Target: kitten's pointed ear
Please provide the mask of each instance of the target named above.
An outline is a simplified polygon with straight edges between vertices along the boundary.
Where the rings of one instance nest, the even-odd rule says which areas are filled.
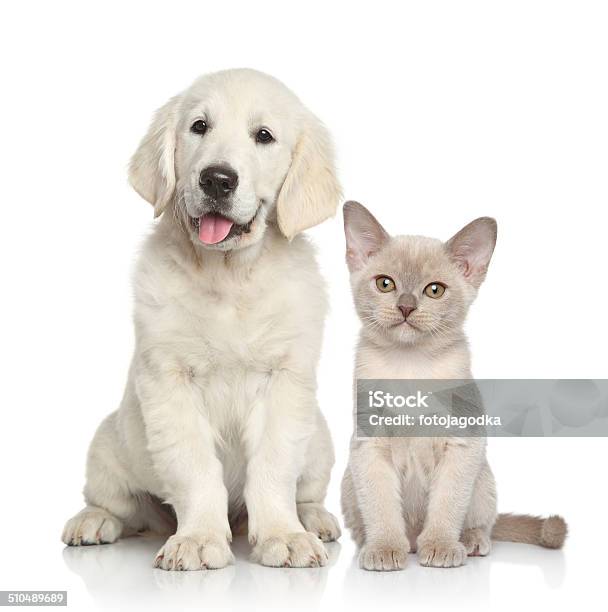
[[[362,205],[354,201],[345,202],[343,209],[346,244],[346,256],[347,264],[351,273],[363,267],[369,258],[380,250],[389,239],[389,235],[372,214]]]
[[[453,260],[459,265],[465,278],[473,285],[478,288],[484,280],[491,257],[493,253],[497,237],[497,222],[491,217],[481,217],[471,222],[450,239],[446,244],[448,252]]]

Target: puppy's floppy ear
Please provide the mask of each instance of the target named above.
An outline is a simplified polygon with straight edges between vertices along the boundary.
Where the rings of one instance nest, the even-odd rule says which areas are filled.
[[[334,151],[328,131],[317,118],[310,113],[304,121],[303,129],[297,142],[291,165],[277,198],[277,219],[280,230],[290,240],[301,231],[316,225],[334,215],[341,193],[341,189],[337,179],[334,164]]]
[[[391,237],[373,215],[360,203],[353,201],[345,202],[343,209],[344,215],[344,225],[346,241],[346,261],[351,273],[363,267],[369,258],[379,251]]]
[[[455,235],[445,244],[451,258],[460,268],[464,277],[474,286],[478,288],[485,278],[486,272],[495,247],[497,236],[497,223],[492,217],[481,217],[471,222]]]
[[[174,158],[175,154],[177,117],[180,97],[176,96],[159,109],[154,116],[147,133],[141,141],[137,150],[131,159],[129,169],[129,180],[134,189],[146,200],[154,206],[154,216],[158,217],[162,213],[174,194],[176,182]]]

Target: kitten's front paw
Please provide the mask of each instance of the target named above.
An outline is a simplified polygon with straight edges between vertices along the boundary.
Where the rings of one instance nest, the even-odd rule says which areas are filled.
[[[397,571],[405,568],[409,551],[407,547],[398,546],[366,544],[362,548],[359,555],[359,564],[362,569],[373,571]]]
[[[459,567],[465,563],[467,556],[467,551],[465,547],[461,542],[448,540],[437,540],[433,541],[418,541],[417,547],[419,562],[422,566],[447,568],[454,567]]]

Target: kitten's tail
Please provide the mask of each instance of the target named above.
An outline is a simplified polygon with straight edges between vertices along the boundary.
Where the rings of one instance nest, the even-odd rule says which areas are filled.
[[[554,549],[562,548],[568,532],[567,524],[561,516],[555,515],[545,518],[529,515],[499,514],[493,528],[491,536],[493,540],[532,544]]]

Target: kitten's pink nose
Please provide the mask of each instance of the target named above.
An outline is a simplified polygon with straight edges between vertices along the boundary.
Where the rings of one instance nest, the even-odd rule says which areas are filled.
[[[402,313],[405,319],[416,309],[415,307],[406,305],[398,305],[398,307]]]

